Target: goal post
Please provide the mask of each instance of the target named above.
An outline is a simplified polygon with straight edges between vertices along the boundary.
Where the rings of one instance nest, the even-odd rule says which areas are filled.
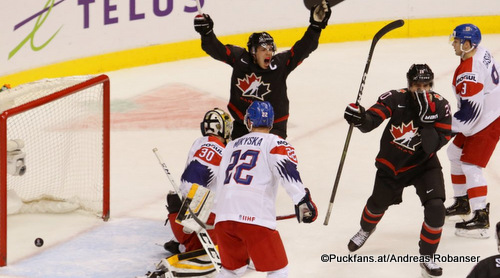
[[[7,265],[7,215],[26,212],[49,213],[63,213],[75,210],[87,211],[98,216],[107,221],[110,215],[110,83],[107,75],[97,76],[75,76],[41,80],[21,85],[0,93],[0,266]],[[12,201],[11,195],[15,195],[21,204],[14,212],[7,202]],[[15,151],[23,156],[12,156],[12,142],[22,142]],[[26,168],[14,174],[9,167],[22,165]],[[12,157],[19,160],[10,161]]]

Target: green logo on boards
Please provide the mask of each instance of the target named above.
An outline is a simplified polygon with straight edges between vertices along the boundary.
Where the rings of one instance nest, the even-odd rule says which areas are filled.
[[[12,57],[30,40],[30,46],[33,51],[38,51],[42,49],[49,44],[51,40],[55,37],[60,30],[61,30],[62,26],[46,41],[42,45],[38,46],[35,45],[34,38],[37,31],[38,31],[49,15],[53,7],[58,4],[64,1],[64,0],[59,1],[58,3],[54,4],[54,0],[48,0],[46,4],[42,10],[29,18],[16,25],[14,30],[15,30],[26,23],[35,18],[37,18],[34,28],[9,54],[8,60]]]

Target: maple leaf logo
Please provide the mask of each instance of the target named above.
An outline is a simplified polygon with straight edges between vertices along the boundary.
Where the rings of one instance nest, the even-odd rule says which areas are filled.
[[[238,82],[237,87],[241,90],[244,97],[248,97],[255,98],[260,100],[264,100],[264,95],[265,95],[271,92],[269,88],[269,83],[264,83],[261,81],[261,77],[257,77],[253,72],[250,76],[246,75],[244,79],[239,79],[238,77]]]
[[[406,148],[414,151],[416,146],[422,142],[419,139],[420,135],[418,132],[418,128],[413,127],[413,122],[407,124],[403,123],[400,127],[392,126],[390,131],[393,136],[393,142],[397,144]]]

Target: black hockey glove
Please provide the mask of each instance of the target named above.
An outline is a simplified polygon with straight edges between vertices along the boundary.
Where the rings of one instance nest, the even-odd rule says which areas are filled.
[[[203,14],[201,15],[199,14],[195,16],[194,21],[194,27],[196,31],[202,35],[207,35],[211,32],[213,31],[213,27],[214,25],[213,21],[208,14]]]
[[[181,199],[180,199],[178,194],[172,191],[170,191],[166,197],[167,204],[166,207],[169,213],[176,213],[180,210],[182,203]]]
[[[432,94],[427,91],[423,90],[417,90],[415,93],[418,106],[418,115],[421,123],[427,124],[434,123],[438,118],[438,113],[436,108],[436,104],[433,100]]]
[[[310,11],[311,11],[310,16],[310,22],[311,26],[317,29],[322,29],[326,28],[329,19],[331,15],[331,9],[328,3],[328,0],[323,0],[320,4],[313,6]]]
[[[312,200],[310,194],[309,188],[305,188],[306,194],[302,199],[296,206],[295,204],[295,212],[299,223],[303,222],[306,223],[311,223],[315,221],[317,217],[317,208],[315,204]]]
[[[359,106],[354,103],[350,103],[346,108],[344,113],[344,117],[346,121],[350,124],[352,124],[356,127],[362,125],[365,121],[366,117],[366,113],[364,108],[360,105]]]

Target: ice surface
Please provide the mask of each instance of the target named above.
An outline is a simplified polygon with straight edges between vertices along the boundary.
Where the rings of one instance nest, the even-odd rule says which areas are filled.
[[[200,136],[199,122],[206,110],[217,106],[225,108],[229,93],[230,66],[206,57],[110,72],[112,96],[111,173],[111,218],[108,223],[82,213],[52,215],[28,214],[8,216],[8,266],[0,269],[0,277],[133,277],[152,270],[161,257],[167,255],[161,245],[173,236],[163,224],[166,216],[165,195],[171,187],[151,150],[157,146],[176,180],[181,175],[191,143]],[[278,227],[287,250],[291,277],[420,277],[420,268],[417,263],[321,262],[322,254],[348,259],[347,243],[359,228],[359,219],[366,200],[371,193],[375,170],[374,161],[378,148],[382,127],[366,135],[354,130],[328,227],[323,223],[348,127],[343,118],[345,105],[355,101],[370,45],[370,41],[329,44],[323,44],[289,76],[288,85],[290,103],[289,142],[296,148],[302,180],[310,190],[319,210],[318,220],[312,224],[299,224],[293,219],[279,221]],[[451,90],[451,77],[459,61],[446,37],[411,39],[383,39],[377,44],[360,104],[368,108],[384,91],[406,87],[406,73],[411,63],[428,63],[435,73],[435,91],[447,98],[454,109],[456,102]],[[418,255],[418,240],[423,217],[423,210],[413,188],[406,188],[402,204],[390,208],[368,241],[356,254],[365,256],[396,255]],[[495,238],[480,240],[455,237],[453,224],[447,222],[444,227],[438,254],[457,256],[464,255],[486,257],[497,253]],[[497,207],[500,194],[500,157],[496,151],[485,172],[489,185],[488,199],[491,203],[490,220],[493,226],[500,218]],[[444,277],[465,277],[475,263],[441,263]],[[277,215],[293,214],[293,205],[284,190],[280,190],[277,205]],[[482,43],[495,57],[500,57],[500,35],[485,35]],[[451,204],[452,192],[446,155],[444,150],[439,152],[447,185],[447,205]],[[250,271],[243,277],[265,277],[264,273]],[[33,242],[38,236],[44,239],[45,245],[37,248]]]

